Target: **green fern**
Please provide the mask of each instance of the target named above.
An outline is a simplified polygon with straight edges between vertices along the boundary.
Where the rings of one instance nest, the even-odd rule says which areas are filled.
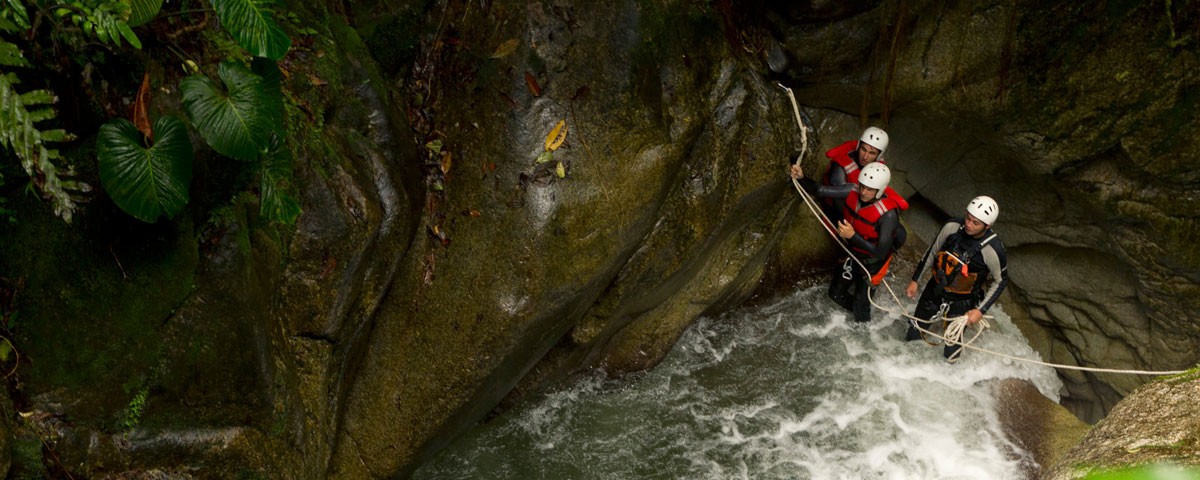
[[[73,140],[74,136],[61,129],[40,130],[37,124],[54,118],[56,113],[52,106],[55,99],[49,91],[38,89],[22,93],[15,90],[20,81],[15,73],[5,72],[6,68],[29,66],[15,45],[0,39],[0,146],[11,150],[21,162],[22,166],[46,199],[50,200],[55,213],[70,223],[76,203],[69,192],[90,192],[90,185],[70,179],[72,172],[68,169],[62,173],[53,161],[60,158],[59,151],[49,145]]]

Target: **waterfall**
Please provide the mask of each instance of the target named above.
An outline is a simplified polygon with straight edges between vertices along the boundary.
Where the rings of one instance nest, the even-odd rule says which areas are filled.
[[[600,371],[561,389],[547,393],[486,424],[478,425],[414,473],[416,479],[866,479],[1021,479],[1032,459],[1001,433],[989,380],[1008,378],[1028,379],[1046,396],[1057,402],[1061,384],[1052,369],[967,350],[957,365],[945,362],[938,347],[903,341],[904,317],[875,310],[872,323],[859,324],[825,297],[822,286],[798,291],[774,303],[697,321],[660,365],[642,374],[609,381]],[[980,347],[1030,358],[1039,358],[1002,310],[994,307],[992,327],[976,341]]]

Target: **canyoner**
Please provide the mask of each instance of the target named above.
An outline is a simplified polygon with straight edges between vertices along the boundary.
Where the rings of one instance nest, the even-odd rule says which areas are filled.
[[[988,320],[992,318],[981,311],[979,317],[974,320],[965,312],[955,317],[939,303],[937,309],[927,320],[907,313],[900,298],[887,282],[878,282],[873,285],[883,285],[898,308],[894,309],[877,304],[872,297],[870,287],[865,296],[873,307],[907,318],[910,329],[914,329],[927,339],[936,339],[942,343],[928,341],[931,345],[945,345],[948,350],[953,346],[955,351],[965,348],[1016,361],[1062,369],[1081,371],[1159,376],[1184,374],[1186,370],[1157,371],[1090,367],[1052,363],[990,350],[972,344],[990,325]],[[858,258],[841,238],[830,219],[825,215],[817,201],[801,185],[797,178],[791,178],[791,182],[810,212],[819,219],[826,232],[848,256],[848,261],[870,276],[872,270]],[[807,129],[802,121],[798,105],[791,89],[781,84],[776,84],[786,92],[791,104],[796,122],[801,132],[802,147],[800,152],[793,155],[797,162],[807,153],[808,145]],[[969,204],[968,214],[973,210],[994,221],[999,212],[998,205],[988,197],[977,197]],[[924,328],[940,322],[945,326],[944,333],[940,334]],[[974,325],[978,328],[969,339],[963,340],[968,325]],[[958,263],[960,272],[965,261],[960,258]],[[922,269],[918,266],[917,273],[922,273]],[[930,274],[935,280],[937,274]],[[966,274],[972,273],[968,267]],[[946,266],[954,266],[949,262]],[[984,199],[991,200],[990,204]]]

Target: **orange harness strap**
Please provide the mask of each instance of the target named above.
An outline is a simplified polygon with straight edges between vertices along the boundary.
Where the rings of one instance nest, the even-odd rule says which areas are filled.
[[[872,285],[877,286],[879,285],[888,271],[893,255],[888,255],[888,256],[883,265],[877,273],[871,277],[871,281]]]

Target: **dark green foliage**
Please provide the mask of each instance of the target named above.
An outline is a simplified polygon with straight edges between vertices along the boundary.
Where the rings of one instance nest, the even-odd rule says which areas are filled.
[[[293,224],[301,212],[301,208],[297,200],[286,193],[287,185],[292,176],[292,157],[282,139],[277,135],[273,135],[271,145],[267,153],[264,157],[261,174],[261,199],[260,214],[269,219],[287,224]]]
[[[241,47],[245,49],[254,56],[280,60],[290,48],[291,40],[273,19],[271,12],[262,6],[272,3],[264,0],[210,0],[223,28],[231,34]]]
[[[189,199],[188,188],[191,182],[193,149],[184,123],[176,117],[164,116],[154,123],[154,146],[143,147],[143,136],[132,123],[124,119],[112,120],[101,127],[97,141],[101,181],[109,195],[121,209],[142,221],[153,223],[161,216],[172,217],[183,209]]]
[[[134,27],[142,25],[150,21],[157,15],[161,8],[163,0],[133,0],[130,15],[128,21],[129,26]]]
[[[30,28],[28,12],[21,0],[0,0],[0,31],[7,31],[12,32],[20,30],[25,30]]]
[[[283,109],[282,74],[276,62],[260,57],[254,57],[251,66],[253,73],[262,79],[262,96],[261,100],[264,104],[264,110],[269,122],[274,126],[278,133],[283,134],[283,124],[284,120]]]
[[[254,161],[267,148],[271,133],[278,127],[278,123],[272,123],[275,118],[274,110],[282,111],[281,98],[267,99],[264,90],[263,79],[251,72],[237,61],[227,60],[219,66],[218,74],[223,82],[218,84],[204,75],[196,75],[185,78],[180,85],[184,107],[197,130],[212,148],[222,155],[244,161]]]
[[[11,150],[42,195],[52,203],[56,213],[69,222],[77,201],[72,194],[90,190],[88,185],[71,180],[71,169],[55,166],[60,155],[54,144],[74,140],[65,130],[39,127],[55,118],[55,93],[43,88],[21,93],[16,87],[22,80],[7,67],[33,68],[27,59],[29,33],[41,39],[47,30],[35,27],[32,17],[47,19],[56,52],[73,58],[87,58],[88,69],[95,63],[107,63],[106,56],[90,57],[87,43],[97,41],[121,48],[123,43],[138,49],[143,45],[131,27],[152,21],[163,7],[163,0],[70,0],[62,3],[39,0],[0,0],[0,34],[10,34],[11,40],[0,37],[0,147]],[[267,0],[210,0],[223,28],[254,57],[253,73],[240,62],[229,59],[218,66],[219,82],[203,76],[188,77],[180,83],[184,107],[193,125],[211,147],[224,156],[248,162],[261,174],[264,211],[269,218],[292,222],[300,211],[297,202],[284,193],[291,173],[291,156],[283,146],[269,153],[273,135],[282,136],[283,117],[281,75],[275,62],[289,51],[291,41],[274,20]],[[98,141],[102,181],[117,205],[135,217],[148,222],[178,213],[187,204],[192,154],[189,143],[176,141],[187,136],[186,130],[177,119],[156,125],[173,133],[156,132],[159,144],[145,149],[130,122],[112,121],[105,125]]]
[[[55,9],[55,15],[64,21],[68,21],[79,27],[85,35],[96,38],[102,42],[120,46],[122,37],[134,48],[141,49],[141,42],[125,20],[129,16],[130,6],[124,2],[116,1],[87,2],[76,0]]]
[[[61,129],[40,129],[39,124],[55,117],[57,112],[51,107],[55,99],[50,91],[39,89],[21,93],[16,88],[20,81],[16,74],[0,71],[0,147],[10,149],[20,160],[25,171],[39,188],[43,196],[50,200],[56,214],[69,223],[75,208],[75,202],[69,191],[90,191],[89,185],[70,179],[71,171],[60,172],[54,161],[60,158],[60,152],[51,145],[73,140],[74,136]],[[0,64],[0,67],[20,65]]]

